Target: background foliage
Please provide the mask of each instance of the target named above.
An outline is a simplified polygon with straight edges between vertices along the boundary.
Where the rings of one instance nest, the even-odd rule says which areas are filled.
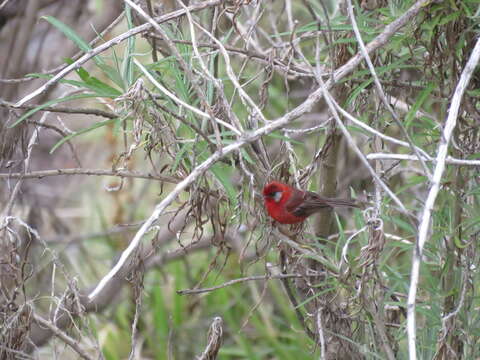
[[[406,359],[415,355],[422,359],[480,358],[478,276],[480,223],[480,138],[479,73],[474,67],[460,106],[451,140],[445,137],[446,119],[454,110],[453,96],[477,41],[480,8],[476,0],[429,1],[225,1],[175,2],[137,1],[4,1],[0,9],[1,41],[0,138],[1,221],[0,226],[0,358],[171,359]],[[264,212],[260,189],[272,178],[329,196],[358,198],[365,209],[326,211],[314,216],[304,226],[286,227],[273,222]],[[140,241],[122,267],[93,300],[87,297],[137,235]],[[440,145],[449,142],[445,171],[434,177]],[[407,331],[407,296],[415,290],[415,325]],[[439,190],[429,223],[426,199],[438,184]],[[359,41],[366,43],[372,67],[367,66]],[[420,225],[426,218],[429,225],[423,245]],[[411,275],[416,262],[420,264],[419,282]]]

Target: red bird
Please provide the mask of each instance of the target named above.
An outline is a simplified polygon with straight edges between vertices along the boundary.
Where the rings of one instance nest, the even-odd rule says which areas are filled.
[[[264,187],[263,192],[266,210],[271,217],[282,224],[292,224],[302,222],[311,215],[325,208],[342,207],[359,207],[355,202],[351,200],[323,197],[313,192],[299,190],[280,182],[272,181]]]

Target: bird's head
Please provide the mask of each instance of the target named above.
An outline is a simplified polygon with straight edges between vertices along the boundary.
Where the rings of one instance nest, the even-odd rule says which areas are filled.
[[[263,191],[263,195],[266,202],[274,202],[278,203],[282,198],[282,197],[284,190],[284,185],[280,183],[276,182],[270,182],[264,187]]]

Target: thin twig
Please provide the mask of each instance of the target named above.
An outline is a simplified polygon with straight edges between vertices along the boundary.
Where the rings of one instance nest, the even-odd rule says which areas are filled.
[[[203,60],[201,55],[198,49],[193,19],[191,14],[181,0],[177,2],[186,10],[186,14],[188,21],[190,30],[190,34],[192,41],[192,48],[199,64],[202,69],[204,75],[208,80],[214,86],[216,90],[216,95],[221,103],[226,113],[226,116],[232,120],[232,121],[239,130],[242,130],[242,126],[239,120],[233,111],[230,105],[227,100],[224,92],[222,88],[221,83],[209,70],[207,66]],[[213,128],[218,146],[219,148],[221,145],[221,138],[218,125],[214,122],[212,122]]]
[[[155,98],[151,92],[147,91],[148,94],[152,102],[155,106],[159,108],[163,111],[169,114],[173,117],[194,130],[196,134],[200,135],[208,144],[213,145],[213,142],[209,139],[208,135],[204,133],[201,129],[192,122],[190,122],[184,117],[177,114],[171,110],[161,104],[155,100]]]
[[[363,122],[359,120],[349,113],[339,105],[335,103],[338,111],[344,116],[358,126],[376,136],[386,141],[399,145],[406,147],[410,146],[408,142],[403,141],[387,135],[371,127]],[[422,148],[416,147],[417,151],[422,154],[424,158],[429,159],[431,158]]]
[[[18,178],[25,179],[40,178],[55,176],[87,175],[90,176],[112,176],[126,178],[140,178],[160,181],[175,184],[181,181],[181,179],[164,175],[157,175],[146,173],[141,173],[132,171],[122,170],[89,169],[77,168],[72,168],[68,169],[58,169],[34,171],[23,173],[0,173],[0,178],[13,179]]]
[[[418,0],[415,4],[408,9],[405,13],[394,21],[387,25],[380,35],[366,45],[366,50],[369,54],[379,48],[386,44],[389,40],[398,30],[404,26],[423,9],[425,5],[429,3],[432,0]],[[363,60],[363,56],[361,52],[359,52],[354,56],[344,65],[334,72],[334,80],[337,81],[352,72]],[[332,85],[330,80],[326,82],[327,90]],[[315,91],[321,92],[321,88]]]
[[[375,325],[376,332],[378,333],[380,338],[379,340],[389,360],[395,360],[395,354],[390,344],[385,325],[385,320],[382,313],[382,319],[379,314],[379,311],[383,311],[383,304],[377,309],[374,303],[370,303],[371,310],[370,312],[373,318]]]
[[[13,349],[2,344],[0,344],[0,349],[5,351],[4,354],[10,354],[8,353],[14,354],[16,355],[14,359],[17,360],[22,360],[26,359],[31,360],[35,360],[39,358],[37,357],[35,357],[28,354],[24,352]]]
[[[298,302],[290,286],[288,279],[285,278],[281,280],[288,298],[295,312],[296,317],[299,322],[307,335],[316,343],[317,342],[316,335],[310,328],[307,323],[301,310]],[[285,249],[280,248],[279,256],[280,258],[280,266],[282,274],[286,274],[286,253]]]
[[[139,269],[137,268],[134,272],[131,284],[133,289],[132,288],[133,295],[135,302],[135,307],[134,316],[131,327],[131,349],[129,357],[129,360],[134,360],[138,358],[140,347],[137,342],[139,337],[138,330],[138,324],[140,317],[142,308],[143,298],[142,293],[143,289],[144,273],[144,269]]]
[[[31,120],[27,120],[27,123],[37,126],[44,127],[45,129],[49,129],[54,131],[58,133],[62,137],[66,138],[68,135],[66,132],[54,125],[43,123],[41,123],[37,121]],[[72,153],[73,157],[77,164],[77,166],[82,167],[80,159],[71,140],[67,140],[67,143]],[[62,125],[64,125],[63,122]]]
[[[268,55],[256,52],[250,49],[246,49],[230,46],[226,44],[222,44],[226,51],[230,52],[255,60],[259,61],[264,64],[272,64],[280,73],[295,76],[307,77],[311,77],[313,75],[309,72],[306,72],[305,69],[299,67],[294,64],[287,65],[283,63],[281,59],[277,58],[270,59]],[[198,43],[195,45],[199,48],[203,47],[218,50],[219,46],[214,43]],[[172,42],[180,44],[193,45],[192,41],[186,40],[171,39]],[[163,39],[159,35],[152,33],[148,36],[159,39]]]
[[[96,357],[91,356],[84,350],[80,347],[79,341],[72,338],[51,322],[43,318],[36,314],[33,314],[34,320],[40,325],[49,329],[54,335],[62,340],[66,344],[72,348],[82,359],[89,360],[94,360]]]
[[[334,265],[320,255],[320,254],[310,250],[296,242],[290,239],[283,235],[280,239],[280,243],[284,243],[301,253],[303,255],[324,265],[330,272],[330,274],[334,274],[336,275],[340,273],[339,268]],[[317,275],[318,277],[318,272]]]
[[[23,182],[23,179],[20,178],[15,185],[6,206],[5,207],[2,214],[2,218],[0,218],[0,227],[4,226],[4,222],[11,212],[14,204],[15,199],[18,193]],[[33,148],[36,144],[40,132],[40,128],[35,128],[30,138],[27,148],[27,153],[25,158],[23,162],[23,169],[26,173],[29,169]],[[42,116],[39,122],[41,125],[45,122],[47,118],[49,113],[47,112],[42,115]]]
[[[462,98],[472,75],[480,59],[480,38],[478,38],[475,46],[457,84],[451,103],[445,125],[442,133],[440,136],[440,142],[437,153],[435,170],[433,175],[432,182],[425,204],[418,233],[418,237],[412,258],[412,262],[411,277],[407,305],[407,327],[409,356],[410,360],[416,360],[417,356],[416,349],[416,321],[415,317],[416,295],[418,286],[420,265],[424,246],[428,238],[428,234],[431,216],[435,201],[439,192],[443,173],[445,169],[446,162],[449,144],[454,129],[456,125]]]
[[[94,115],[112,119],[119,118],[119,115],[105,111],[97,109],[79,108],[49,106],[47,107],[43,107],[40,111],[54,112],[76,114]],[[12,109],[21,109],[32,110],[42,105],[24,105],[18,106],[12,103],[0,99],[0,107],[4,107]]]
[[[379,159],[388,160],[399,160],[418,161],[418,157],[415,155],[402,154],[380,153],[371,153],[366,156],[368,160],[375,160]],[[480,166],[480,160],[467,160],[454,158],[450,156],[447,156],[445,162],[445,163],[449,165],[470,166]],[[436,159],[424,159],[425,161],[429,161],[436,162]]]
[[[176,234],[183,229],[185,225],[191,223],[188,215],[191,209],[185,208],[169,220],[165,220],[169,225],[162,229],[158,234],[154,242],[147,245],[143,248],[139,258],[145,261],[145,271],[165,264],[172,261],[180,259],[193,252],[199,251],[211,247],[212,237],[206,235],[199,241],[187,244],[172,251],[163,252],[162,257],[152,258],[154,250],[170,242],[176,238]],[[112,281],[102,294],[93,301],[89,301],[86,295],[92,289],[89,287],[79,291],[82,310],[82,314],[95,313],[100,313],[109,307],[117,296],[121,293],[121,289],[126,283],[125,277],[139,265],[138,262],[130,262],[123,270],[122,274],[117,278]],[[57,307],[60,313],[55,316],[57,320],[54,324],[59,328],[64,329],[72,325],[73,318],[72,311],[72,305],[68,296],[63,302],[59,303]],[[52,332],[35,324],[30,331],[30,339],[35,346],[41,346],[45,344],[52,335]],[[54,316],[51,312],[49,318]]]
[[[152,59],[154,63],[158,63],[157,46],[155,38],[151,37],[153,38],[150,38],[150,42],[152,47]],[[154,16],[154,12],[151,0],[146,0],[147,8],[149,16],[153,18]]]
[[[303,275],[297,274],[278,274],[274,275],[259,275],[240,278],[231,280],[219,285],[211,287],[205,288],[194,289],[178,290],[177,293],[181,295],[199,294],[213,291],[233,285],[239,283],[250,281],[254,281],[274,279],[299,278],[303,277]]]
[[[267,121],[261,110],[258,106],[245,91],[238,81],[237,77],[234,72],[231,64],[230,57],[228,53],[222,43],[217,39],[208,31],[199,24],[195,22],[195,25],[209,37],[212,41],[216,43],[218,47],[220,52],[224,58],[225,70],[228,76],[239,95],[242,102],[245,106],[249,106],[253,109],[255,114],[264,122]]]
[[[322,315],[323,309],[318,307],[317,312],[317,323],[318,335],[320,344],[320,348],[321,352],[320,357],[321,360],[327,360],[326,355],[326,345],[323,326]]]

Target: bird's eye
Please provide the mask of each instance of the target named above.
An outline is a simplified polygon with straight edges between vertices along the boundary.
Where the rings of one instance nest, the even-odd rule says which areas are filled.
[[[271,193],[271,198],[272,196],[275,202],[279,202],[282,197],[282,193],[281,191],[277,191],[272,194]]]

